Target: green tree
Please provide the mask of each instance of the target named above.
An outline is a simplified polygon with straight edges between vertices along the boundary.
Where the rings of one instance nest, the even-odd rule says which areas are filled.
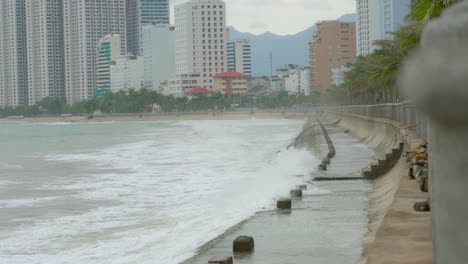
[[[66,108],[66,103],[65,98],[61,97],[60,98],[56,97],[44,97],[38,104],[39,110],[40,108],[42,112],[46,114],[57,115],[62,114]]]
[[[412,11],[408,17],[408,25],[395,32],[390,32],[394,39],[377,41],[373,44],[379,45],[379,49],[364,57],[358,57],[353,65],[352,69],[345,74],[345,82],[339,87],[335,87],[323,95],[322,101],[327,103],[344,104],[371,104],[378,103],[395,102],[402,99],[396,81],[401,64],[408,55],[419,46],[420,36],[422,30],[428,21],[440,15],[445,8],[457,2],[457,0],[417,0],[412,7]]]

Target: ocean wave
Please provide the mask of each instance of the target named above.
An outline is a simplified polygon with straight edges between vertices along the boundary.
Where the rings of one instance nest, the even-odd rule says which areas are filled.
[[[88,150],[77,153],[50,154],[41,158],[48,162],[56,162],[74,170],[75,175],[85,171],[94,171],[91,175],[76,177],[67,176],[43,185],[40,191],[59,190],[65,193],[73,192],[74,198],[98,207],[80,214],[38,219],[33,224],[11,232],[9,237],[1,242],[6,246],[2,257],[7,261],[25,260],[24,255],[34,255],[38,258],[27,259],[29,263],[90,263],[110,261],[114,263],[178,263],[192,256],[198,247],[221,234],[231,227],[260,211],[274,209],[277,197],[288,196],[291,188],[306,181],[308,177],[300,178],[295,175],[310,175],[319,162],[308,150],[284,149],[301,129],[304,121],[290,120],[244,120],[240,121],[193,121],[175,122],[169,126],[145,126],[143,137],[139,135],[133,143],[119,144],[96,150]],[[30,204],[34,201],[16,201],[16,205]],[[321,190],[311,190],[318,195]],[[122,170],[118,172],[107,171],[116,169]]]

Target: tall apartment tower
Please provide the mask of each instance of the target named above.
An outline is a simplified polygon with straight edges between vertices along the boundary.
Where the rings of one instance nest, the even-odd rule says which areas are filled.
[[[176,75],[199,74],[201,83],[197,85],[210,89],[214,88],[214,81],[212,77],[217,73],[225,72],[227,68],[226,53],[227,32],[226,25],[226,18],[225,3],[220,0],[193,0],[175,7],[175,17]]]
[[[175,41],[175,28],[167,24],[156,24],[143,26],[143,47],[144,71],[145,87],[153,90],[160,91],[160,86],[171,78],[172,78],[175,73],[175,51],[174,47]]]
[[[116,34],[106,36],[99,41],[99,45],[97,57],[96,70],[96,88],[95,95],[96,99],[103,99],[107,92],[111,91],[111,76],[110,72],[111,63],[121,56],[121,43],[120,36]]]
[[[308,80],[309,83],[308,92],[310,94],[317,91],[314,91],[314,86],[315,78],[314,74],[315,70],[314,67],[316,66],[314,60],[315,60],[315,56],[313,44],[313,39],[308,42],[309,52],[309,64],[311,68],[310,68]]]
[[[382,40],[391,39],[392,35],[389,32],[397,31],[401,26],[405,24],[405,19],[411,10],[411,5],[414,0],[357,0],[357,21],[357,54],[364,56],[371,53],[378,47],[372,43],[377,40]]]
[[[227,71],[234,71],[242,73],[248,75],[252,75],[252,65],[251,46],[250,41],[245,39],[240,39],[242,40],[237,40],[231,41],[227,43]]]
[[[371,53],[370,48],[371,48],[369,24],[370,20],[369,15],[369,4],[372,5],[373,1],[365,0],[356,0],[356,36],[357,44],[356,42],[357,52],[357,56],[364,56]]]
[[[313,39],[310,43],[312,51],[311,56],[312,85],[312,91],[323,91],[329,88],[332,84],[332,69],[342,65],[354,62],[356,55],[356,40],[355,23],[345,23],[337,21],[323,21],[316,24],[316,29],[314,33]]]
[[[25,0],[2,0],[0,3],[0,107],[4,107],[9,106],[14,107],[28,104],[27,91],[27,58],[25,12]]]
[[[63,29],[62,0],[36,0],[34,1],[26,1],[27,46],[28,74],[29,104],[33,105],[37,103],[45,97],[65,97],[64,80],[64,69]]]
[[[95,94],[96,82],[96,68],[97,56],[99,49],[99,41],[108,34],[118,34],[121,39],[121,49],[122,53],[126,53],[126,14],[125,10],[126,6],[125,0],[63,0],[64,41],[65,51],[64,55],[65,67],[65,89],[67,102],[69,104],[88,99],[93,98]]]
[[[127,52],[136,55],[142,55],[142,27],[145,25],[149,25],[154,23],[163,24],[170,24],[169,0],[126,0],[126,12],[127,34]]]

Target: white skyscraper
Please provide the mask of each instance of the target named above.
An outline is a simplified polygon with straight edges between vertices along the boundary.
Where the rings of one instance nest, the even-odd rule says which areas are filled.
[[[356,0],[357,6],[357,19],[356,23],[357,37],[357,55],[363,56],[372,52],[378,47],[372,43],[378,40],[392,39],[390,32],[397,31],[401,26],[406,24],[405,18],[410,13],[412,0]]]
[[[242,40],[237,40],[231,41],[227,43],[227,71],[236,71],[247,75],[251,75],[252,71],[252,66],[251,45],[249,40],[240,39]]]
[[[64,97],[64,91],[63,36],[62,0],[36,0],[34,1],[26,1],[27,54],[28,62],[28,74],[29,104],[33,105],[39,102],[45,97]]]
[[[170,19],[169,4],[169,0],[127,0],[126,3],[127,43],[127,49],[128,53],[142,55],[142,30],[143,26],[152,24],[152,23],[156,22],[160,24],[169,24]]]
[[[370,53],[369,22],[369,0],[356,0],[356,10],[357,8],[356,17],[356,39],[357,43],[356,44],[357,54],[362,56],[366,55]]]
[[[13,107],[27,104],[27,60],[26,45],[25,4],[25,0],[2,0],[0,3],[0,107],[11,106]]]
[[[99,49],[97,57],[96,70],[96,88],[95,95],[97,99],[103,99],[106,93],[111,91],[111,76],[110,72],[111,64],[114,63],[117,58],[121,56],[121,43],[120,36],[116,34],[106,36],[99,41]]]
[[[227,68],[226,51],[227,34],[226,25],[225,3],[220,0],[193,0],[175,7],[175,33],[176,75],[200,75],[200,81],[197,85],[210,89],[214,88],[214,81],[212,77],[217,73],[225,72]]]
[[[170,79],[175,73],[175,52],[174,48],[175,40],[175,31],[174,27],[167,24],[155,24],[153,25],[147,25],[143,26],[143,47],[145,86],[158,91],[160,84]]]
[[[139,90],[143,87],[144,81],[144,64],[143,57],[139,56],[122,56],[118,58],[111,64],[110,68],[111,88],[112,92],[117,92],[123,90],[128,90],[130,89]]]
[[[121,41],[121,49],[122,53],[126,53],[126,23],[125,0],[63,0],[64,33],[65,55],[64,53],[65,69],[65,85],[67,102],[72,103],[95,97],[94,96],[96,85],[95,74],[99,41],[100,39],[109,34],[116,34],[120,35]]]

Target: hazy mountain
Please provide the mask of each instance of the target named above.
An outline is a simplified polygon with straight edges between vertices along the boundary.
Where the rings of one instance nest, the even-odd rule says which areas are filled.
[[[308,43],[312,37],[315,27],[311,26],[305,30],[292,35],[278,35],[268,32],[259,35],[255,35],[251,33],[245,33],[237,31],[234,27],[229,27],[229,35],[230,39],[248,39],[251,41],[252,49],[252,64],[253,76],[270,75],[270,65],[269,54],[272,53],[273,63],[273,74],[277,66],[288,64],[296,64],[304,66],[309,66],[309,58]],[[355,22],[356,14],[348,14],[337,19],[343,22]]]

